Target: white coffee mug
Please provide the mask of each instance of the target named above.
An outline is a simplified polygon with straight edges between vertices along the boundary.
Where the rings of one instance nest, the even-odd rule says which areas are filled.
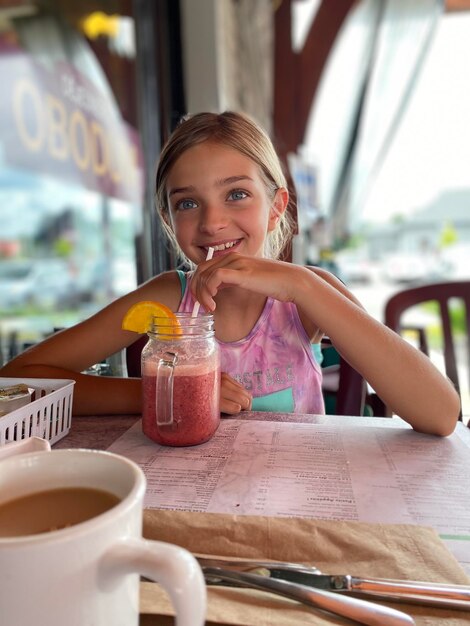
[[[137,626],[139,618],[139,574],[159,582],[170,596],[174,607],[177,626],[202,626],[205,620],[206,604],[206,590],[203,576],[197,561],[187,550],[171,544],[143,539],[141,535],[143,503],[146,485],[144,474],[136,464],[122,456],[102,451],[77,449],[46,451],[50,444],[34,438],[17,444],[8,444],[0,448],[0,504],[35,492],[64,487],[84,487],[106,491],[117,496],[120,501],[113,507],[97,516],[70,527],[34,535],[0,538],[0,623],[10,626],[30,626],[34,624],[53,626]],[[36,451],[24,452],[24,448]]]

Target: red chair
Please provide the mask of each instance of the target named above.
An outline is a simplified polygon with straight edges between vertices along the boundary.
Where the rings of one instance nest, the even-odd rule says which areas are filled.
[[[328,337],[323,337],[322,342],[322,348],[323,360],[322,364],[323,374],[323,392],[326,413],[347,416],[360,416],[368,412],[366,406],[366,398],[367,388],[366,383],[362,376],[338,353]]]
[[[127,373],[129,377],[141,377],[141,353],[148,340],[147,334],[138,339],[126,349],[126,359]]]
[[[460,395],[460,385],[457,365],[455,343],[455,330],[452,326],[451,301],[458,300],[463,303],[465,327],[466,364],[470,382],[470,281],[461,281],[457,282],[433,283],[403,290],[390,297],[385,308],[385,324],[394,331],[401,334],[404,330],[415,330],[418,334],[420,349],[429,356],[429,339],[428,334],[429,328],[423,325],[415,326],[410,326],[403,323],[403,316],[406,310],[421,304],[434,301],[438,304],[440,323],[442,329],[444,362],[446,374]],[[462,412],[458,418],[462,420]]]

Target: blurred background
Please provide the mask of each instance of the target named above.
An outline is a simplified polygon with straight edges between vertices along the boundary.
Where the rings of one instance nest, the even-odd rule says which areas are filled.
[[[376,318],[383,320],[386,299],[407,285],[470,278],[470,85],[467,72],[470,55],[470,0],[154,0],[0,0],[0,363],[60,328],[71,326],[156,273],[176,266],[155,216],[153,200],[155,165],[161,146],[183,113],[232,109],[249,113],[268,130],[283,160],[296,201],[297,232],[287,256],[291,261],[325,266],[341,278]],[[413,322],[435,325],[432,351],[440,342],[436,313],[430,307],[414,311]],[[466,331],[461,305],[455,304],[455,326],[463,341]],[[461,366],[468,369],[468,358],[460,358]]]

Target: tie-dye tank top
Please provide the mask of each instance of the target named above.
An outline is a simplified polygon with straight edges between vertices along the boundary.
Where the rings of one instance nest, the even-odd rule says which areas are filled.
[[[321,386],[322,378],[321,368],[312,353],[311,344],[301,322],[295,305],[268,298],[263,311],[250,333],[243,339],[232,342],[223,342],[218,340],[221,354],[221,369],[239,382],[253,394],[252,410],[264,411],[324,414],[325,410]],[[178,311],[189,312],[193,309],[194,299],[186,283],[183,290],[183,295]],[[187,275],[189,283],[191,274]]]

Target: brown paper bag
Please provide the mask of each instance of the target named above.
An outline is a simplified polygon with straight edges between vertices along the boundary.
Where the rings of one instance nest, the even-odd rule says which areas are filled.
[[[196,553],[229,557],[258,558],[287,561],[309,562],[328,574],[345,574],[464,584],[470,584],[470,580],[432,528],[407,525],[393,525],[289,518],[259,517],[157,510],[146,510],[144,514],[144,537],[175,543]],[[216,587],[208,587],[208,605],[207,624],[218,624],[244,626],[284,626],[350,624],[347,620],[274,595],[253,590]],[[457,610],[445,610],[408,604],[383,602],[414,617],[419,626],[460,626],[470,623],[470,613]],[[141,583],[141,625],[146,626],[173,624],[166,616],[173,614],[169,600],[158,585],[151,583]]]

